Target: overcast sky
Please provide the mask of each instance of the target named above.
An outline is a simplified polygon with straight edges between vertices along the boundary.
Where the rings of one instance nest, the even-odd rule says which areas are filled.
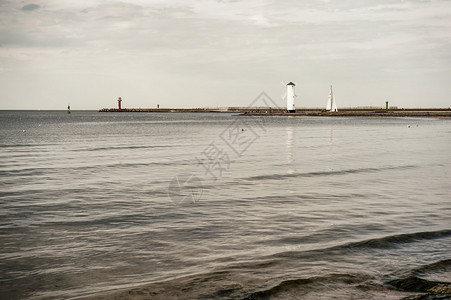
[[[125,107],[202,107],[248,106],[263,90],[281,106],[286,106],[280,96],[283,92],[281,81],[296,83],[296,107],[325,107],[330,85],[333,85],[338,107],[359,106],[383,106],[386,100],[399,107],[451,107],[451,0],[414,1],[374,0],[286,0],[237,1],[189,0],[172,1],[160,0],[60,0],[32,1],[0,0],[0,109],[63,109],[70,103],[73,109],[95,109],[118,106],[116,100],[121,95]]]

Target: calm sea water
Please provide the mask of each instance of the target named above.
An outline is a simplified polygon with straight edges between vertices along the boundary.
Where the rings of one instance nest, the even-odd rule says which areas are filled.
[[[386,298],[397,299],[411,295],[412,288],[402,290],[396,283],[419,280],[451,282],[451,120],[430,118],[237,117],[232,114],[146,113],[103,113],[88,111],[76,111],[69,115],[62,111],[0,111],[0,294],[2,299],[142,298],[155,299],[272,299]]]

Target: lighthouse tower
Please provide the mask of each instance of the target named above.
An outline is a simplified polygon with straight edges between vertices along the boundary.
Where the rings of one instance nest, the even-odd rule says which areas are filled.
[[[118,109],[121,110],[121,104],[122,100],[120,96],[117,101],[118,101]]]
[[[287,87],[287,91],[286,95],[287,99],[287,111],[288,113],[292,113],[296,112],[295,107],[294,98],[296,97],[295,92],[295,85],[293,82],[289,82],[286,86]]]

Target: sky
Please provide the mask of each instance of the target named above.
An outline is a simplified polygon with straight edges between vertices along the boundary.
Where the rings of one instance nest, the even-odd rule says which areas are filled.
[[[277,105],[284,106],[282,81],[296,83],[296,107],[325,107],[331,84],[338,107],[384,106],[386,101],[397,107],[451,107],[451,0],[445,0],[278,0],[243,1],[235,0],[122,0],[34,0],[28,1],[0,0],[0,109],[65,109],[69,103],[73,109],[97,109],[117,106],[117,97],[123,97],[122,108],[182,107],[247,107],[263,90]]]

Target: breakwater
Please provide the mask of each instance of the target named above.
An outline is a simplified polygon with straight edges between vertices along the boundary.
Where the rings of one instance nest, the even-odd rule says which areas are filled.
[[[248,116],[262,116],[266,115],[277,116],[319,116],[342,117],[451,117],[451,109],[401,109],[391,110],[382,109],[376,110],[372,109],[342,109],[337,112],[333,112],[321,110],[298,110],[294,113],[280,112],[261,112],[253,111],[245,112],[241,115]]]
[[[159,112],[163,113],[172,112],[182,112],[180,113],[192,112],[243,112],[243,113],[249,110],[249,108],[237,108],[230,107],[226,108],[124,108],[120,109],[116,108],[104,108],[99,110],[99,112]]]
[[[297,109],[296,112],[288,113],[283,109],[279,108],[257,107],[259,108],[239,107],[227,107],[225,108],[124,108],[120,109],[116,108],[104,108],[99,110],[99,112],[117,112],[121,113],[126,112],[141,112],[178,113],[208,112],[209,113],[238,113],[244,116],[333,116],[338,117],[342,116],[369,117],[373,116],[378,117],[451,117],[451,108],[401,108],[393,109],[371,108],[345,108],[341,109],[337,112],[331,112],[316,108],[307,108]]]

